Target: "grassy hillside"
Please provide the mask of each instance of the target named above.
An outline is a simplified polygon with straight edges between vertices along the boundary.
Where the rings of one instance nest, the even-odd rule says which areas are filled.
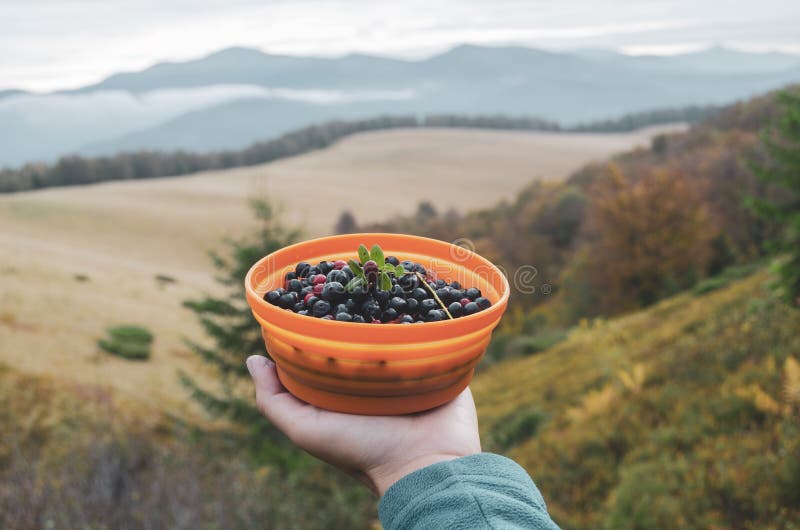
[[[706,295],[682,294],[637,313],[613,320],[585,322],[570,333],[566,341],[534,357],[502,363],[480,375],[473,384],[485,447],[504,451],[525,466],[540,486],[555,520],[565,529],[736,528],[797,528],[800,508],[800,314],[776,301],[765,286],[768,276],[763,272]]]

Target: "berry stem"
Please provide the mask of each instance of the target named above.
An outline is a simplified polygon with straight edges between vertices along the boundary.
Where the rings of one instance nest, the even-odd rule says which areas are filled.
[[[441,300],[427,282],[427,279],[420,274],[419,272],[415,272],[416,276],[420,279],[423,284],[429,291],[433,296],[434,298],[442,308],[447,315],[449,319],[454,319],[454,318],[449,311],[447,307]]]

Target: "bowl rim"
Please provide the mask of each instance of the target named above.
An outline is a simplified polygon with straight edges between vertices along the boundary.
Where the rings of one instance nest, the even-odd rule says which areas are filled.
[[[283,247],[263,257],[253,264],[246,274],[244,281],[248,301],[254,313],[257,306],[264,309],[267,315],[272,314],[278,315],[302,326],[314,321],[324,329],[346,329],[374,335],[380,335],[388,332],[395,334],[399,326],[412,333],[414,327],[430,330],[446,328],[455,324],[463,325],[475,320],[499,320],[505,310],[510,294],[510,286],[507,278],[498,267],[487,259],[475,252],[441,240],[408,234],[376,232],[364,232],[321,237],[307,240]],[[376,325],[372,323],[358,323],[327,320],[297,314],[268,303],[254,290],[252,279],[254,272],[277,253],[287,253],[318,242],[359,237],[366,239],[386,237],[405,239],[412,243],[416,241],[439,245],[446,245],[470,252],[471,256],[479,260],[501,279],[500,298],[487,309],[474,314],[454,319],[447,319],[436,322],[425,322],[423,326],[410,325],[412,329],[405,329],[409,326],[397,325]]]

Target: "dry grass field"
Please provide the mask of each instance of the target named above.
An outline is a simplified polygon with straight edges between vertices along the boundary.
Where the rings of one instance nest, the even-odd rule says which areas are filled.
[[[303,226],[308,235],[328,234],[341,211],[349,208],[360,222],[380,220],[396,213],[411,213],[420,200],[430,199],[438,208],[466,210],[492,204],[503,197],[510,197],[533,178],[560,179],[585,163],[639,145],[646,145],[653,134],[680,126],[647,129],[627,134],[563,134],[464,130],[397,130],[357,134],[327,149],[265,165],[189,176],[52,189],[0,196],[0,361],[25,372],[48,374],[78,382],[111,386],[123,396],[177,411],[189,406],[175,376],[177,368],[197,373],[197,363],[182,344],[182,338],[199,332],[193,316],[180,306],[182,300],[214,287],[207,250],[219,246],[222,238],[246,233],[252,225],[247,199],[267,195],[283,203],[287,223]],[[142,364],[101,355],[94,343],[107,326],[124,323],[140,324],[156,334],[152,360]],[[160,284],[155,275],[175,277],[177,283]]]

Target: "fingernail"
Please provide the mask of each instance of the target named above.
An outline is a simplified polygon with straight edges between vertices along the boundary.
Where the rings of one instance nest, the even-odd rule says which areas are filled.
[[[246,364],[248,371],[252,377],[254,373],[255,362],[257,362],[259,356],[255,355],[251,355],[253,356],[248,357],[246,361]]]

